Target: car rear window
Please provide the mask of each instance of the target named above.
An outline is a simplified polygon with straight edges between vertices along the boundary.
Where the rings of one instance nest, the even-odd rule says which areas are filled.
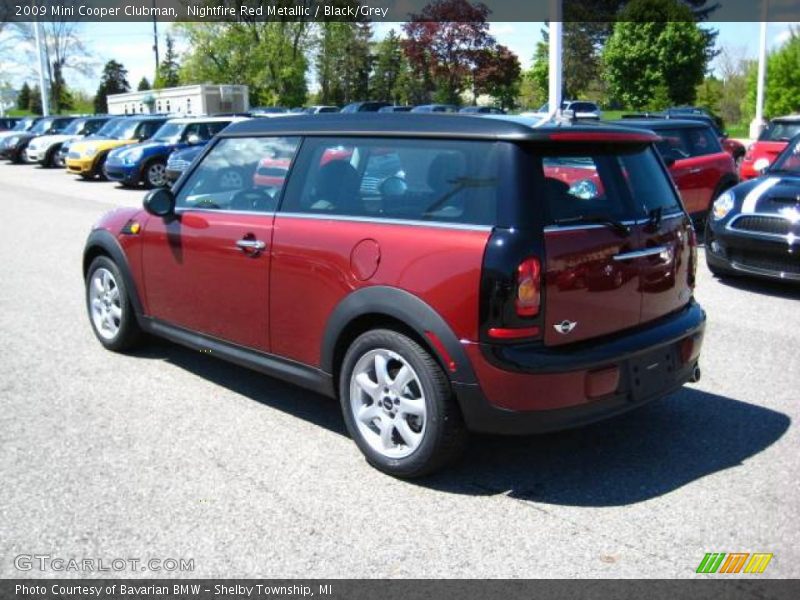
[[[789,141],[796,135],[800,134],[800,121],[771,121],[764,130],[759,137],[759,141]]]
[[[651,148],[636,146],[618,146],[613,151],[609,148],[565,149],[534,156],[533,172],[535,177],[541,178],[540,186],[543,191],[538,197],[543,198],[546,206],[546,223],[551,224],[578,222],[582,219],[602,217],[622,221],[646,218],[655,208],[667,212],[682,210],[680,201],[668,177]]]
[[[481,225],[494,225],[497,215],[497,172],[496,143],[477,141],[370,139],[344,138],[306,138],[292,179],[303,182],[288,189],[282,210],[286,212]]]

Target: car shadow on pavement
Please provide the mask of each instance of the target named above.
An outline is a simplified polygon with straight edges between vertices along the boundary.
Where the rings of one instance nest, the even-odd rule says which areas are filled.
[[[582,506],[613,506],[631,504],[662,495],[710,474],[739,465],[777,441],[788,429],[791,420],[785,414],[752,404],[717,395],[686,386],[676,394],[618,417],[578,429],[544,435],[519,437],[472,435],[464,459],[439,473],[410,483],[450,493],[472,495],[507,495],[513,498],[551,504]],[[161,340],[154,340],[135,354],[141,358],[165,360],[196,375],[260,403],[342,435],[347,434],[337,401],[234,364]]]
[[[784,414],[759,406],[706,392],[687,386],[672,396],[645,406],[619,417],[574,430],[533,437],[515,438],[489,436],[473,437],[464,460],[454,468],[418,483],[445,492],[474,495],[507,495],[512,498],[549,504],[597,507],[627,505],[663,495],[710,474],[740,465],[778,440],[789,428],[790,418]]]
[[[165,360],[200,377],[260,403],[322,427],[334,433],[347,436],[347,432],[341,414],[338,402],[332,399],[238,365],[162,340],[151,338],[145,346],[133,354],[142,358]]]

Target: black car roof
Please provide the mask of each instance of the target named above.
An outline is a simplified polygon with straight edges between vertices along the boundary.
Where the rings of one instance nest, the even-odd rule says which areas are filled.
[[[311,120],[306,116],[290,116],[277,119],[240,121],[231,125],[218,135],[224,137],[271,134],[306,136],[368,136],[391,137],[419,137],[510,140],[515,141],[598,141],[606,137],[616,141],[649,141],[651,136],[632,135],[631,129],[612,125],[581,124],[577,125],[562,125],[550,124],[536,128],[514,121],[456,114],[382,113],[358,113],[354,114],[322,113]]]
[[[711,126],[706,120],[694,119],[682,119],[670,118],[668,119],[656,117],[654,118],[628,118],[612,122],[623,127],[630,127],[640,129],[647,129],[655,131],[664,129],[689,128],[703,128]]]

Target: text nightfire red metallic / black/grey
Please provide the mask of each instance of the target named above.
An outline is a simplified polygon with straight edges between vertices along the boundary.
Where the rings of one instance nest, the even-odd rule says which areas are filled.
[[[236,123],[214,138],[173,188],[150,191],[141,210],[116,211],[105,216],[88,237],[83,262],[89,319],[101,344],[119,352],[139,342],[146,331],[339,399],[348,431],[371,465],[398,477],[417,477],[438,469],[460,454],[468,431],[523,434],[577,426],[620,413],[665,396],[696,377],[706,315],[693,298],[697,246],[690,219],[653,144],[658,138],[646,131],[597,126],[556,126],[533,129],[519,123],[475,117],[393,114],[357,114],[257,120]]]

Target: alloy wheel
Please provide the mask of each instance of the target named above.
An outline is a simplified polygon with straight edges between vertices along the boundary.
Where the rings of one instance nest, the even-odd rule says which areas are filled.
[[[424,438],[427,422],[426,401],[420,379],[410,363],[397,353],[387,349],[379,348],[367,352],[360,357],[353,369],[350,381],[350,407],[355,423],[364,439],[373,450],[388,458],[397,459],[409,456],[418,448]]]
[[[92,320],[96,330],[103,339],[110,340],[116,337],[121,326],[123,313],[119,288],[113,274],[108,269],[100,267],[93,272],[89,288],[89,296]]]

